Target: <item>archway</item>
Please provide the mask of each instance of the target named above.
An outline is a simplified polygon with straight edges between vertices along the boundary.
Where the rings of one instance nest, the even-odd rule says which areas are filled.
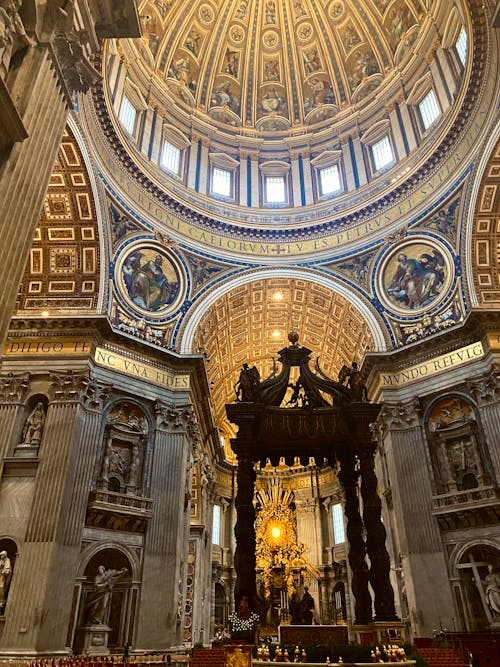
[[[124,647],[131,644],[133,639],[135,604],[132,587],[133,565],[124,552],[111,546],[99,550],[91,557],[85,567],[77,619],[77,630],[74,647],[75,653],[88,652],[105,654],[109,652],[123,651]],[[100,646],[100,650],[96,651],[93,641]]]

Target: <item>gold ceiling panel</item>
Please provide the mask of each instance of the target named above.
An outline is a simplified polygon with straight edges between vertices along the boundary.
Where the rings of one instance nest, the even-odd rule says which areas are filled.
[[[349,364],[354,360],[360,361],[367,350],[373,349],[373,341],[368,325],[358,310],[343,297],[327,288],[304,280],[281,278],[257,281],[233,289],[214,303],[200,321],[194,343],[194,351],[201,349],[206,351],[208,375],[212,388],[212,396],[217,423],[226,435],[232,435],[232,427],[227,423],[224,406],[235,399],[234,385],[238,379],[242,364],[246,362],[257,366],[262,377],[266,377],[272,370],[272,358],[277,358],[277,352],[288,344],[287,335],[292,330],[297,330],[300,335],[299,343],[313,350],[312,359],[319,357],[321,369],[334,380],[343,364]]]
[[[76,312],[94,312],[97,306],[99,291],[100,267],[99,235],[96,209],[89,177],[82,155],[75,138],[70,130],[66,128],[53,169],[38,226],[36,230],[28,261],[18,295],[17,312],[46,312],[52,314],[62,310],[70,310]]]
[[[491,154],[484,172],[476,203],[472,241],[472,258],[474,285],[479,307],[500,307],[500,140],[496,145]]]

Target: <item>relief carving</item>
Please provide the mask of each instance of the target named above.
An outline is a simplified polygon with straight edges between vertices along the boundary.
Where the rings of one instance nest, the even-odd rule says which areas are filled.
[[[438,493],[447,493],[476,488],[489,483],[481,453],[478,424],[475,418],[471,404],[465,399],[458,397],[449,397],[441,400],[433,407],[429,415],[428,425],[431,441],[431,456]]]
[[[9,372],[8,374],[0,377],[0,402],[9,404],[21,402],[29,385],[30,377],[31,377],[30,373],[24,373],[16,374]]]
[[[108,416],[105,431],[105,439],[106,443],[98,485],[100,489],[126,494],[141,495],[144,482],[145,454],[148,437],[148,423],[146,417],[137,406],[127,402],[122,402],[115,406]]]
[[[0,0],[0,78],[5,80],[7,76],[13,56],[19,51],[24,48],[34,46],[35,41],[27,35],[19,11],[22,4],[22,0]]]
[[[388,430],[404,430],[416,427],[420,425],[421,408],[419,399],[416,398],[406,403],[388,404],[384,404],[379,415],[378,421],[381,429],[384,428]]]

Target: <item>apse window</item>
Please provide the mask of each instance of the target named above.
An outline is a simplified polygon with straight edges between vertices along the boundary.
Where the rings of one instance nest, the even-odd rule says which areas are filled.
[[[129,134],[133,134],[134,132],[137,114],[137,110],[125,95],[122,99],[118,118],[120,123],[123,127]]]
[[[458,37],[455,43],[455,47],[459,58],[463,66],[465,66],[467,55],[467,35],[466,31],[464,27],[462,27]]]
[[[391,144],[388,136],[386,134],[382,139],[371,145],[371,150],[374,168],[376,172],[383,169],[394,162],[394,156]]]
[[[212,536],[212,544],[216,545],[220,545],[221,531],[221,506],[217,504],[213,506]]]
[[[319,172],[320,196],[325,196],[332,195],[341,191],[342,189],[339,166],[336,164],[327,167],[321,168]]]
[[[265,201],[269,204],[282,204],[286,203],[286,193],[285,178],[282,176],[265,176]]]
[[[431,89],[418,105],[421,118],[424,130],[430,128],[441,115],[441,112],[434,90]]]
[[[213,167],[212,172],[212,194],[228,198],[232,197],[232,191],[233,173],[229,170],[217,167]]]
[[[160,160],[160,166],[165,170],[174,174],[179,174],[181,162],[181,150],[177,147],[167,141],[164,141],[162,148]]]
[[[342,503],[336,503],[332,505],[332,518],[334,541],[334,545],[345,543],[345,533],[343,512]]]

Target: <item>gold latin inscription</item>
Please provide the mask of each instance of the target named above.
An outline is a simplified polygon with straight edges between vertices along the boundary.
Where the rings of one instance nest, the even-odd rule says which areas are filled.
[[[90,354],[92,345],[92,339],[55,338],[53,339],[8,339],[4,348],[4,355],[44,355],[67,354],[80,354],[85,355]]]
[[[442,371],[459,366],[472,360],[480,358],[484,355],[484,349],[481,342],[477,342],[454,351],[437,357],[423,363],[414,365],[396,374],[387,374],[381,373],[381,385],[383,388],[404,386],[420,379],[431,376]]]
[[[178,375],[141,362],[137,361],[101,347],[97,347],[94,355],[94,359],[97,364],[126,374],[132,377],[143,379],[163,387],[176,391],[184,390],[189,390],[189,375]]]

